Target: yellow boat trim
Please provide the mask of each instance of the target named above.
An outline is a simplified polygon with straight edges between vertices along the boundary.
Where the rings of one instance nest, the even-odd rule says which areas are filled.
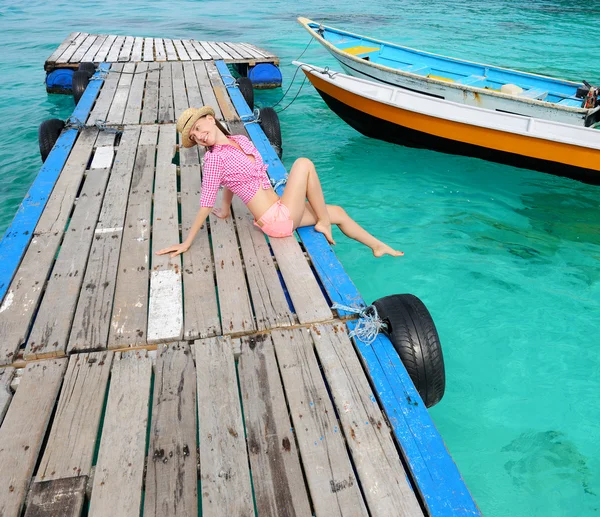
[[[309,72],[304,72],[315,87],[348,106],[379,119],[404,127],[446,139],[511,153],[519,155],[592,170],[600,171],[600,151],[596,149],[543,139],[531,136],[472,125],[439,118],[388,105],[347,91],[316,76]]]
[[[380,47],[379,47],[354,46],[356,47],[352,47],[344,49],[339,49],[341,50],[352,55],[358,55],[380,50]]]
[[[455,80],[453,79],[440,76],[432,75],[434,74],[430,74],[426,77],[430,78],[435,79],[446,82],[455,82]]]

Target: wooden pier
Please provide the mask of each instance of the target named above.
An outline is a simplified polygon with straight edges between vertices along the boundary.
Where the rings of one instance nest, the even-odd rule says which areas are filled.
[[[307,227],[296,237],[269,239],[256,227],[246,206],[236,197],[228,220],[210,217],[187,253],[172,259],[154,253],[186,236],[199,207],[203,148],[179,149],[174,122],[184,108],[209,103],[232,132],[252,137],[275,177],[285,171],[238,92],[222,61],[106,64],[89,85],[72,117],[73,127],[65,131],[49,157],[66,155],[51,193],[38,201],[44,208],[31,232],[12,226],[4,239],[29,238],[5,292],[0,313],[0,516],[140,516],[194,515],[215,516],[403,516],[480,515],[420,399],[387,338],[381,335],[372,347],[350,338],[348,314],[331,310],[332,301],[365,305],[321,234]]]
[[[192,39],[176,39],[90,34],[83,32],[73,32],[66,38],[46,61],[44,65],[45,71],[50,72],[58,68],[77,68],[80,62],[107,63],[167,62],[174,61],[207,61],[222,60],[227,63],[246,64],[250,66],[260,63],[268,63],[279,64],[279,59],[270,52],[249,43],[242,43],[207,41],[199,41]]]

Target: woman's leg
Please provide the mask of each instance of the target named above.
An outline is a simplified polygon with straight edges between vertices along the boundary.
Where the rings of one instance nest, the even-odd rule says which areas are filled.
[[[300,158],[295,161],[290,171],[284,192],[281,198],[281,202],[289,209],[291,218],[294,222],[294,228],[299,227],[305,210],[306,198],[310,202],[316,220],[314,223],[316,230],[324,234],[327,239],[330,243],[335,244],[332,237],[331,230],[331,223],[325,202],[320,182],[313,163],[308,158]]]
[[[336,224],[345,235],[367,246],[372,249],[374,255],[377,257],[387,254],[394,256],[400,256],[405,253],[395,250],[388,245],[380,241],[370,234],[350,217],[341,206],[331,205],[326,205],[331,224]],[[308,226],[315,224],[317,220],[316,215],[309,204],[307,202],[299,227]]]

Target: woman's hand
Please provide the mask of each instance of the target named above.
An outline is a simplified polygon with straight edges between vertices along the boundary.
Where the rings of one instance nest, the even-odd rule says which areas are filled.
[[[224,219],[225,219],[230,216],[230,211],[229,209],[219,208],[214,208],[212,211],[213,214],[219,218]]]
[[[184,242],[180,244],[174,245],[160,250],[155,254],[162,255],[167,253],[171,253],[171,258],[175,257],[185,252],[189,249],[190,245]]]

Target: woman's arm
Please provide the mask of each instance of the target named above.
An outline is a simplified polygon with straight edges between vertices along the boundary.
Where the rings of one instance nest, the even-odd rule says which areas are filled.
[[[233,192],[224,186],[222,197],[222,208],[214,208],[213,212],[217,217],[221,218],[225,218],[229,217],[230,213],[231,204],[233,196]]]
[[[189,249],[195,237],[213,208],[211,207],[201,207],[189,232],[187,237],[183,243],[171,246],[163,249],[157,252],[157,256],[162,254],[171,253],[171,257],[175,257],[180,254],[183,253]]]

